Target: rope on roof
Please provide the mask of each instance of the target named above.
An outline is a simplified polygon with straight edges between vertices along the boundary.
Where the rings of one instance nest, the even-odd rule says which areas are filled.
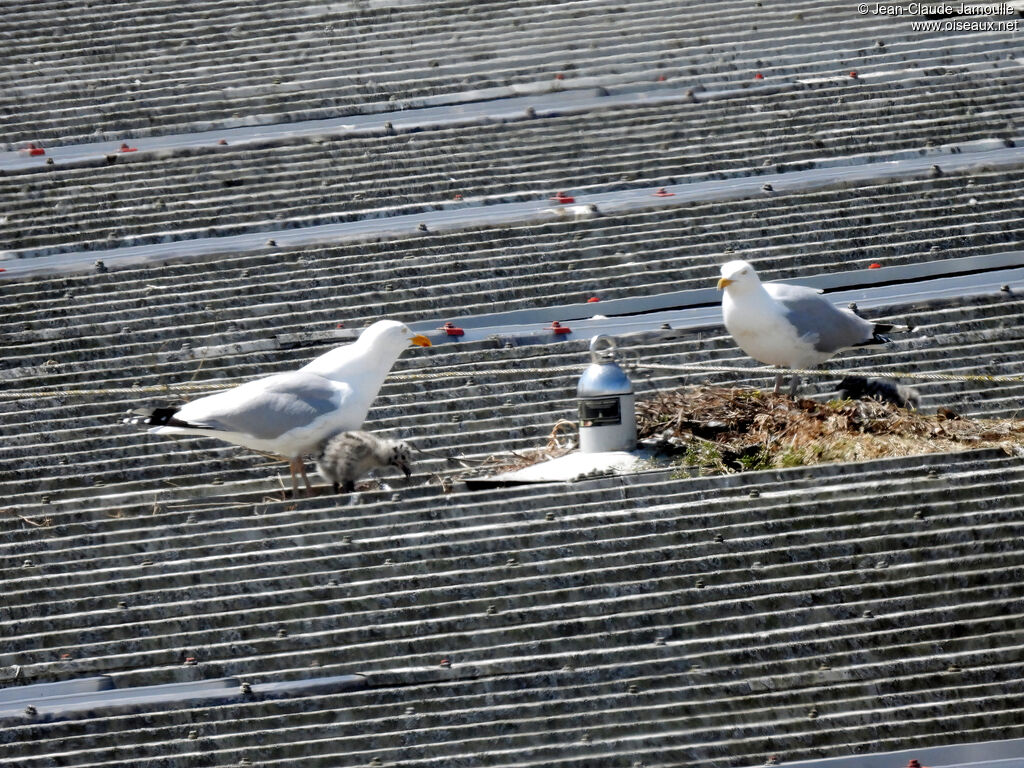
[[[778,374],[789,375],[833,377],[857,376],[908,379],[917,381],[958,382],[993,384],[1024,383],[1024,375],[950,374],[934,372],[881,371],[858,369],[834,369],[828,368],[800,369],[733,366],[728,365],[636,363],[625,366],[628,370],[648,370],[683,373],[737,373],[770,376]],[[48,390],[44,389],[19,389],[0,392],[0,400],[75,396],[160,394],[167,395],[218,391],[228,389],[248,379],[143,386],[120,388]],[[390,375],[388,381],[425,381],[476,376],[504,375],[512,371],[519,373],[544,374],[581,371],[580,365],[524,368],[477,369],[437,371]]]

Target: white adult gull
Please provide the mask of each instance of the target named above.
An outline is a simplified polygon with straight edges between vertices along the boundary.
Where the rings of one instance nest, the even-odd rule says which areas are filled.
[[[316,451],[327,438],[340,432],[360,429],[388,373],[399,356],[409,345],[430,346],[430,340],[414,333],[403,323],[385,320],[372,324],[351,344],[330,350],[296,371],[269,376],[175,407],[156,408],[150,412],[135,411],[146,418],[134,420],[151,426],[150,433],[173,435],[202,435],[289,459],[293,491],[298,492],[297,473],[310,485],[302,460],[302,455]]]
[[[848,309],[836,307],[815,288],[772,282],[762,284],[754,268],[746,261],[736,260],[723,264],[717,288],[724,291],[722,306],[725,327],[742,351],[759,362],[785,368],[812,368],[829,359],[843,349],[890,342],[883,333],[907,328],[863,319]],[[801,377],[794,374],[790,386],[790,395],[797,395]],[[783,377],[781,373],[776,376],[774,392],[778,394]]]

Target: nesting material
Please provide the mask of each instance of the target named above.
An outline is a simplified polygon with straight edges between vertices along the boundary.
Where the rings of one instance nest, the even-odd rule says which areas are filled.
[[[701,387],[666,392],[637,404],[638,432],[641,439],[660,439],[668,450],[679,455],[681,463],[710,474],[913,455],[995,447],[1024,456],[1024,420],[947,418],[903,409],[891,403],[874,400],[838,400],[824,403],[754,390]]]

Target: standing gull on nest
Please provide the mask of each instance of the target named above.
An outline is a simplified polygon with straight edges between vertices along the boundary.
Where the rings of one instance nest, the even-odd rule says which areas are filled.
[[[905,327],[878,323],[861,318],[849,310],[838,308],[816,290],[808,287],[778,283],[762,284],[752,266],[748,262],[736,260],[723,264],[717,288],[724,291],[722,306],[725,327],[742,351],[759,362],[785,368],[812,368],[829,359],[843,349],[890,342],[883,334],[893,330],[909,330]],[[801,378],[794,374],[791,379],[790,394],[796,396]],[[776,378],[774,392],[778,394],[783,377],[780,373]]]
[[[265,377],[179,406],[134,412],[146,418],[133,421],[153,426],[149,431],[156,434],[208,436],[289,459],[293,491],[298,492],[298,473],[310,487],[301,456],[316,450],[328,437],[342,431],[359,429],[391,368],[402,352],[410,345],[430,346],[429,340],[421,335],[414,335],[406,325],[395,321],[379,321],[364,330],[354,343],[331,350],[296,371]]]
[[[356,482],[372,470],[392,466],[402,471],[407,479],[411,474],[411,447],[405,442],[381,438],[366,431],[348,431],[335,436],[325,443],[316,457],[317,470],[322,477],[332,484],[336,493],[354,491]]]

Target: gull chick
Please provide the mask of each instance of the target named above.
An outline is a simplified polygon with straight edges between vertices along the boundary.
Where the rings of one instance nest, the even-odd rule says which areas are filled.
[[[816,290],[808,287],[778,283],[762,284],[754,268],[746,261],[736,260],[723,265],[717,287],[724,292],[722,306],[725,327],[742,351],[759,362],[785,368],[809,368],[817,366],[845,348],[888,343],[889,339],[881,334],[896,330],[905,331],[909,328],[865,320],[847,309],[838,308]],[[789,394],[796,396],[800,384],[800,377],[793,374]],[[783,377],[780,373],[776,378],[774,392],[778,394]]]
[[[920,396],[914,388],[902,385],[892,379],[880,378],[870,378],[854,375],[848,375],[839,383],[838,392],[840,399],[874,399],[879,401],[892,403],[898,407],[910,410],[919,410]]]
[[[401,353],[411,345],[430,346],[430,342],[425,336],[415,334],[402,322],[384,320],[372,324],[351,344],[330,350],[298,370],[257,379],[228,390],[194,400],[181,406],[132,411],[142,418],[127,421],[149,425],[151,433],[171,435],[198,435],[212,437],[255,450],[287,458],[290,463],[293,492],[298,495],[298,474],[310,485],[302,460],[302,455],[315,452],[325,439],[342,431],[359,429],[391,368]]]
[[[381,438],[366,431],[348,431],[337,435],[325,442],[316,458],[317,471],[326,481],[331,482],[336,493],[354,491],[356,482],[371,471],[378,468],[393,467],[401,470],[407,478],[411,475],[412,448],[405,442]]]

